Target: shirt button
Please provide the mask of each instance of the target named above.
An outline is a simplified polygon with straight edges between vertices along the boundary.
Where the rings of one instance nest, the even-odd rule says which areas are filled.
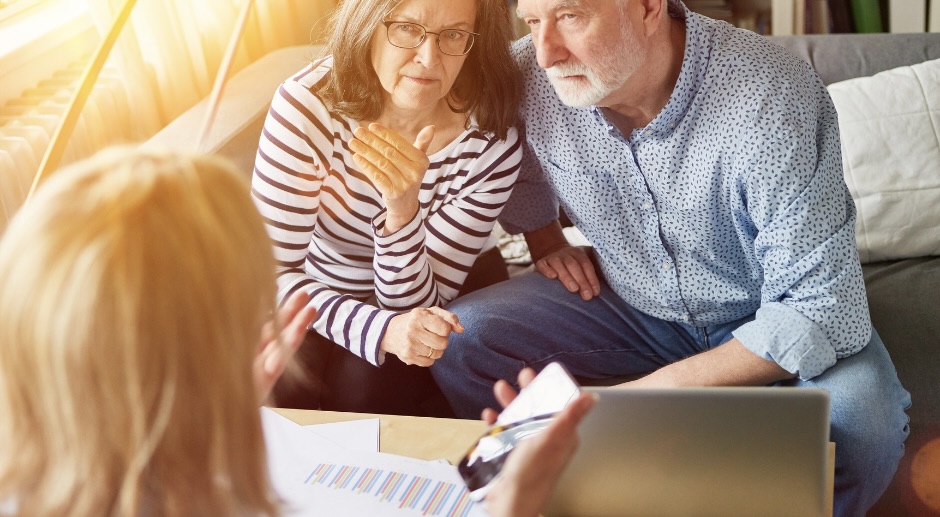
[[[644,202],[642,206],[642,209],[647,210],[649,210],[652,206],[650,202]]]
[[[661,263],[661,269],[665,271],[670,269],[671,265],[668,261],[665,261]]]
[[[686,323],[687,323],[691,320],[690,319],[687,315],[684,315],[680,317],[680,320]]]

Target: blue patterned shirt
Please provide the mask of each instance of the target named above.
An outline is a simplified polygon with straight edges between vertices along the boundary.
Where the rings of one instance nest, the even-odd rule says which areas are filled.
[[[843,178],[837,115],[825,86],[808,64],[760,36],[690,12],[681,5],[686,17],[686,48],[679,79],[666,106],[649,124],[625,136],[596,108],[576,110],[561,103],[543,70],[537,65],[531,36],[517,41],[512,49],[525,77],[526,93],[521,112],[527,138],[519,180],[499,222],[511,233],[536,230],[557,218],[559,204],[594,247],[603,277],[613,290],[633,307],[657,318],[703,326],[726,323],[756,314],[754,319],[732,332],[748,349],[806,380],[819,375],[841,358],[857,353],[870,339],[871,325],[854,235],[855,207]]]

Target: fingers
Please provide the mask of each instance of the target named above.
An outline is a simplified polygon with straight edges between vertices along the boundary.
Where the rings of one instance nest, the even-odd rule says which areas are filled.
[[[368,128],[361,126],[354,130],[355,138],[350,143],[350,148],[356,153],[384,172],[389,173],[395,173],[389,166],[401,166],[410,163],[421,164],[427,161],[426,151],[432,139],[435,131],[433,126],[428,126],[419,131],[414,146],[398,134],[377,123],[370,123]],[[403,169],[401,172],[410,172]]]
[[[407,313],[396,316],[391,320],[381,343],[381,349],[394,354],[404,363],[427,367],[442,357],[447,345],[449,335],[455,328],[464,329],[454,314],[439,308],[417,308]]]
[[[577,427],[583,419],[595,405],[597,400],[597,395],[592,393],[581,393],[578,398],[568,404],[555,418],[549,429],[556,429],[562,434],[570,432],[574,433]]]
[[[289,297],[285,303],[277,312],[275,317],[279,325],[275,326],[273,320],[265,324],[262,329],[262,336],[258,347],[259,351],[254,361],[253,372],[256,392],[260,400],[264,400],[274,384],[283,372],[288,362],[304,340],[308,327],[316,319],[317,311],[313,306],[309,305],[310,295],[303,291],[297,291]],[[274,334],[277,327],[281,328],[280,334]]]
[[[427,309],[439,317],[444,321],[450,324],[448,332],[452,331],[453,332],[462,333],[465,329],[456,315],[439,307],[431,307]],[[444,335],[443,333],[438,335]]]
[[[537,373],[535,370],[529,367],[521,369],[517,377],[518,383],[521,388],[524,388],[536,377]]]
[[[586,301],[600,294],[600,282],[597,276],[593,263],[585,250],[580,247],[568,247],[549,255],[537,261],[536,268],[539,272],[548,278],[559,280],[569,292],[578,293]]]
[[[405,182],[405,175],[396,167],[394,162],[358,139],[354,139],[350,141],[350,148],[354,153],[352,158],[358,167],[368,176],[380,191],[384,192],[390,190],[401,190]]]
[[[485,408],[481,414],[481,419],[488,425],[492,425],[495,423],[498,416],[498,412],[490,408]]]
[[[407,159],[411,161],[419,162],[426,159],[426,150],[434,136],[435,130],[434,125],[424,127],[417,135],[414,145],[406,140],[397,133],[378,123],[373,122],[368,125],[368,131],[376,138],[368,142],[368,144],[381,150],[390,147],[399,153]],[[359,137],[358,132],[355,136]]]
[[[518,395],[514,388],[506,381],[501,379],[495,383],[493,388],[496,399],[503,408],[507,407],[516,397]]]
[[[281,308],[277,310],[276,317],[281,332],[275,336],[275,327],[273,320],[265,324],[262,330],[262,339],[260,344],[263,349],[273,349],[271,354],[279,356],[284,365],[303,341],[309,327],[317,317],[317,310],[309,304],[310,294],[304,291],[297,291],[291,295]],[[277,359],[273,358],[263,361],[265,371],[274,373],[277,367]]]
[[[419,150],[422,154],[426,154],[435,133],[435,127],[432,125],[424,128],[419,132],[414,143],[414,147]]]

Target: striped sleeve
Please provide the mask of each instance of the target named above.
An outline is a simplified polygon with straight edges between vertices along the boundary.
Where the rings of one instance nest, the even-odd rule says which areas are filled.
[[[295,77],[283,83],[275,95],[263,127],[252,178],[252,196],[272,239],[277,267],[278,299],[284,302],[295,290],[304,289],[312,294],[310,304],[318,309],[318,318],[311,328],[376,366],[382,362],[379,345],[391,318],[398,314],[366,304],[317,280],[304,269],[313,235],[317,228],[321,188],[334,143],[331,130],[332,118],[317,97]],[[309,68],[299,75],[312,72]]]
[[[421,188],[421,215],[390,235],[381,235],[386,213],[383,209],[373,220],[375,291],[380,307],[398,310],[409,310],[416,307],[443,306],[455,298],[492,231],[498,216],[510,195],[519,170],[521,151],[519,133],[511,128],[505,140],[499,141],[478,131],[469,131],[452,153],[431,163]]]

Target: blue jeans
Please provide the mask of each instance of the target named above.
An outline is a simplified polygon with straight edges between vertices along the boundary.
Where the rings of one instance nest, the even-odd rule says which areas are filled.
[[[458,417],[478,418],[483,407],[498,407],[492,392],[493,383],[500,378],[515,382],[517,372],[526,365],[539,370],[552,361],[559,361],[578,379],[614,379],[649,373],[661,367],[715,347],[731,339],[731,331],[754,317],[704,328],[660,320],[633,309],[605,285],[598,296],[585,303],[578,295],[570,293],[557,281],[532,272],[455,300],[447,309],[456,313],[467,330],[462,334],[453,334],[445,354],[431,370]],[[873,331],[871,340],[861,352],[841,360],[823,374],[808,381],[796,379],[785,384],[826,389],[831,395],[831,440],[836,443],[835,492],[834,516],[864,515],[889,485],[903,453],[909,419],[904,410],[910,406],[910,395],[899,383],[895,368],[879,336]]]

